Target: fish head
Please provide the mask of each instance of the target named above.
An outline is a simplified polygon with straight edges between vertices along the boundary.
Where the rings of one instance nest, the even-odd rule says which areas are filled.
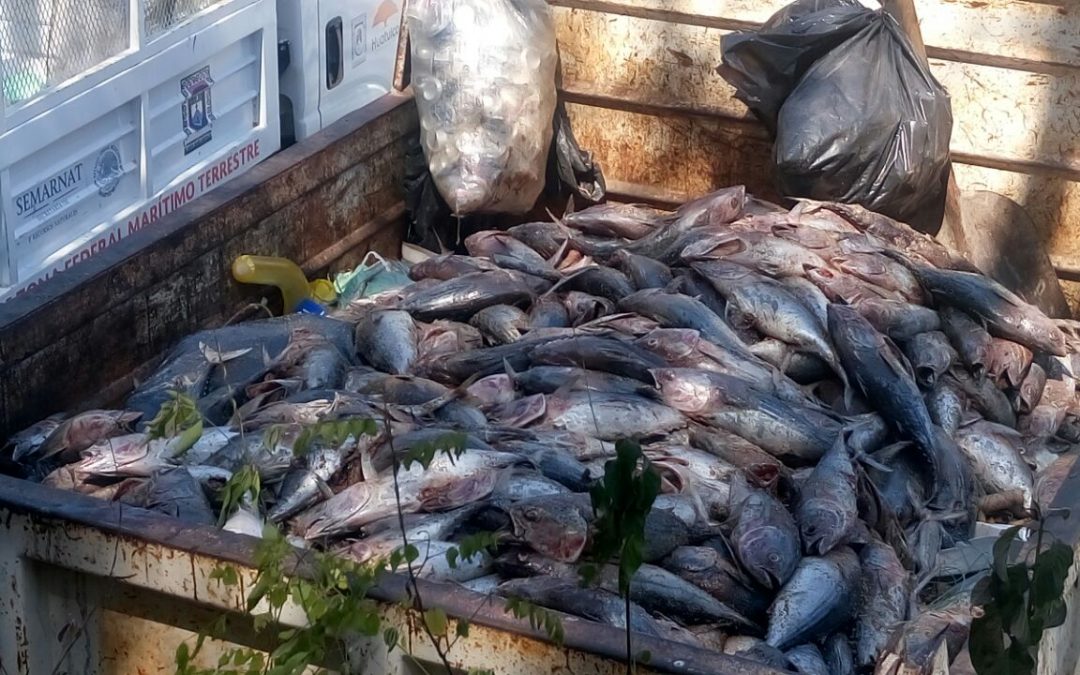
[[[741,559],[743,566],[753,579],[766,588],[774,590],[779,589],[790,577],[797,565],[800,558],[799,544],[784,529],[766,524],[743,533],[738,544]]]
[[[816,500],[801,509],[799,527],[804,546],[807,552],[812,555],[823,555],[837,546],[850,528],[850,523],[839,506],[827,501]]]
[[[726,188],[707,195],[706,217],[707,217],[706,225],[713,226],[723,225],[734,221],[741,215],[746,202],[746,193],[745,186],[738,185]]]
[[[692,413],[701,411],[707,408],[712,400],[713,394],[713,388],[705,373],[690,369],[668,368],[659,368],[650,370],[663,401],[668,405],[682,412]]]
[[[689,357],[693,353],[694,349],[700,338],[700,333],[693,329],[665,328],[658,328],[647,333],[637,340],[635,343],[666,360],[677,360]]]
[[[746,251],[748,246],[742,235],[734,232],[722,232],[700,238],[686,245],[680,253],[680,257],[686,261],[715,259],[737,254]]]
[[[579,559],[588,541],[588,524],[579,511],[562,500],[541,497],[516,503],[510,508],[509,512],[515,535],[530,545],[534,550],[555,560],[563,562],[574,562]]]

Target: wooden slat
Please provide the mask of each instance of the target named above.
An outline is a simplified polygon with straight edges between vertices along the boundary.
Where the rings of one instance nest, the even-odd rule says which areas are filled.
[[[1080,34],[1080,9],[1076,5],[1006,0],[916,0],[923,35],[931,57],[1056,74],[1080,68],[1080,54],[1075,50],[1076,36]],[[731,30],[754,29],[787,4],[789,0],[549,0],[553,5],[572,7],[692,25]],[[876,3],[863,2],[875,8]]]
[[[737,120],[751,119],[746,107],[734,98],[734,89],[715,73],[723,30],[582,10],[558,9],[556,13],[563,67],[563,88],[577,96],[595,95],[625,101],[620,107],[662,113],[674,109]],[[996,168],[1045,173],[1080,180],[1080,146],[1074,141],[1080,133],[1080,71],[1063,77],[933,59],[931,64],[935,74],[952,96],[954,123],[952,148],[958,160]]]

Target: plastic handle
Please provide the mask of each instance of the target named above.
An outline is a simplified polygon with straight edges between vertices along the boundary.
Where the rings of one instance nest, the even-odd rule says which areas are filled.
[[[343,80],[344,50],[343,31],[342,20],[339,16],[329,21],[325,29],[326,35],[326,90],[334,89]]]
[[[248,255],[241,255],[232,264],[232,272],[235,279],[241,283],[271,285],[279,288],[282,294],[285,312],[294,312],[303,301],[309,299],[309,286],[305,275],[295,263],[284,258]]]

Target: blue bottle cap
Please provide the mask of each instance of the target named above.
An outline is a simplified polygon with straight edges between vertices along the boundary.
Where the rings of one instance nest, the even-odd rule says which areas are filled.
[[[296,313],[303,313],[319,315],[326,315],[326,309],[321,304],[310,298],[306,298],[300,302],[295,309]]]

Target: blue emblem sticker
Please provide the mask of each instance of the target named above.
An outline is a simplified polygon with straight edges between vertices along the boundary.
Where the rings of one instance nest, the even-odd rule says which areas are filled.
[[[184,154],[189,154],[212,140],[212,130],[213,120],[211,88],[213,84],[209,66],[206,66],[180,80],[180,88],[183,96],[182,109],[183,126],[186,137],[184,141]]]
[[[106,147],[100,151],[95,163],[93,175],[94,182],[97,187],[100,196],[107,197],[115,191],[123,175],[122,160],[119,148],[114,144]]]

